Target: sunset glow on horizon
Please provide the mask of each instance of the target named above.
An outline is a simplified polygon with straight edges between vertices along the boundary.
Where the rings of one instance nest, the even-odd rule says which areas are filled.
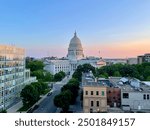
[[[104,58],[123,58],[136,57],[140,55],[142,55],[146,53],[149,53],[150,51],[150,38],[149,40],[145,39],[137,41],[134,41],[122,42],[122,44],[120,43],[104,44],[93,44],[89,46],[86,46],[85,48],[85,52],[88,56],[92,55],[93,56],[100,56]],[[91,46],[94,45],[96,46]],[[100,50],[100,55],[99,53]]]

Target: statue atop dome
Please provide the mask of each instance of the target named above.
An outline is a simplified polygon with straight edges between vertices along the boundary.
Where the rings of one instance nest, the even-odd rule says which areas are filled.
[[[75,30],[74,36],[78,36],[76,34],[76,32]]]

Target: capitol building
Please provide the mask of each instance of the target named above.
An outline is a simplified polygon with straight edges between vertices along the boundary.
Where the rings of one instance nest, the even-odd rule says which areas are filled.
[[[96,57],[85,57],[83,49],[81,42],[81,41],[78,37],[76,32],[75,32],[73,37],[70,41],[70,43],[68,49],[68,53],[66,57],[65,58],[49,60],[47,59],[45,59],[44,64],[45,62],[45,67],[43,68],[53,74],[55,74],[61,71],[65,72],[66,74],[73,73],[76,69],[78,65],[86,64],[86,63],[90,64],[95,67],[101,67],[106,65],[106,61],[105,63],[103,59],[102,61],[102,58]]]

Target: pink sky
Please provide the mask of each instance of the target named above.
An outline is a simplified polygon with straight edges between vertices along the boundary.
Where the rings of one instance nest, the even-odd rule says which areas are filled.
[[[90,45],[85,47],[84,48],[85,51],[84,51],[88,56],[91,55],[99,56],[99,49],[100,51],[100,55],[104,58],[122,58],[137,57],[138,55],[142,55],[146,53],[150,53],[150,40],[140,40],[136,41],[136,40],[134,41],[127,41],[120,43],[103,44],[92,44],[95,46]]]
[[[112,43],[98,44],[99,43],[88,44],[84,44],[83,42],[83,47],[85,56],[99,56],[99,50],[100,52],[100,56],[104,58],[122,58],[137,57],[138,55],[142,55],[146,53],[150,53],[150,39],[142,39],[140,40],[136,40],[124,41]],[[30,48],[26,49],[27,51],[27,55],[38,57],[48,56],[52,56],[65,57],[67,54],[67,49],[68,49],[67,45],[63,46],[56,46],[46,47],[48,48],[42,47]]]

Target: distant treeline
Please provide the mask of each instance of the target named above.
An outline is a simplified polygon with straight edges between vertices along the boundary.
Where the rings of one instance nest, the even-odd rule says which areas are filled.
[[[96,69],[96,71],[95,75],[98,77],[103,77],[107,78],[108,76],[125,77],[134,77],[140,79],[138,80],[146,81],[150,81],[150,63],[142,63],[144,64],[130,65],[126,64],[124,65],[120,64],[116,64],[108,66],[105,66],[98,69]]]

